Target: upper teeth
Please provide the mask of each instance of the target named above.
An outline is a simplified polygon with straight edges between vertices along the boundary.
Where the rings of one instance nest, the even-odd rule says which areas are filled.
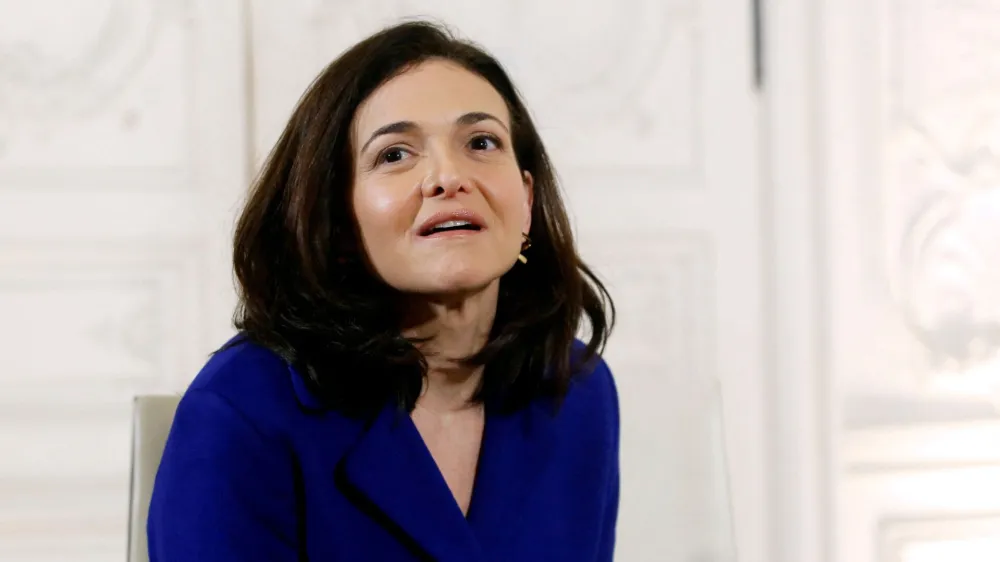
[[[452,220],[440,223],[439,223],[434,226],[433,229],[448,228],[462,226],[471,225],[472,223],[468,221],[462,220]]]

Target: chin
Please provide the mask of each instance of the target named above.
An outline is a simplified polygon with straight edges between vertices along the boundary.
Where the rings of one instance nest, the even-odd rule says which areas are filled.
[[[456,275],[429,281],[426,285],[426,293],[439,294],[460,294],[477,293],[487,288],[492,284],[498,281],[498,277],[491,277],[475,275]]]
[[[496,267],[485,268],[462,265],[461,266],[440,268],[426,276],[421,284],[426,288],[425,293],[442,294],[458,294],[479,292],[498,282],[500,278],[507,269]]]
[[[381,269],[380,275],[386,283],[403,293],[417,295],[457,295],[475,293],[497,284],[500,278],[516,264],[516,256],[506,256],[488,250],[483,252],[473,253],[436,255],[415,257],[409,256]]]

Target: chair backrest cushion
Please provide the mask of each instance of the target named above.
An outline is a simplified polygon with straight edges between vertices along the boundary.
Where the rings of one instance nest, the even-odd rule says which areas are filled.
[[[128,537],[128,562],[148,562],[146,531],[147,515],[154,482],[167,437],[169,433],[180,397],[171,395],[136,396],[133,408],[133,432]]]

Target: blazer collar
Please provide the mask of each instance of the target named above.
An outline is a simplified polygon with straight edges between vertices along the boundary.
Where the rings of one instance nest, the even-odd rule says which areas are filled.
[[[485,429],[468,518],[464,517],[435,462],[408,414],[391,405],[385,407],[338,466],[337,477],[373,511],[372,516],[384,518],[383,524],[413,548],[439,562],[476,562],[485,560],[483,553],[503,551],[517,535],[526,500],[532,495],[539,476],[546,468],[554,443],[552,414],[539,403],[516,413],[501,414],[487,403]]]
[[[501,413],[493,404],[487,403],[487,415],[482,447],[468,519],[487,552],[501,552],[508,548],[521,533],[522,520],[526,512],[527,502],[534,495],[541,475],[548,470],[550,461],[557,444],[554,415],[550,402],[540,400],[517,412]]]

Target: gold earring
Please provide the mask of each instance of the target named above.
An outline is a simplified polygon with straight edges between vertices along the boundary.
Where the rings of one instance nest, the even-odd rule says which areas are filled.
[[[522,233],[523,241],[522,240],[521,252],[518,256],[518,260],[523,264],[527,264],[527,259],[523,253],[531,247],[531,239],[526,233]]]

